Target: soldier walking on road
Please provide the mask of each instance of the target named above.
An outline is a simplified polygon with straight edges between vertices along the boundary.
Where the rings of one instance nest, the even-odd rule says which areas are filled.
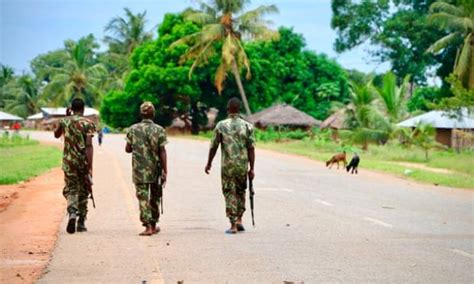
[[[164,129],[153,121],[155,114],[155,108],[151,102],[145,102],[140,107],[140,113],[143,121],[130,127],[126,135],[126,146],[125,151],[132,154],[133,182],[136,188],[136,195],[139,201],[140,215],[140,219],[145,229],[140,235],[143,236],[150,236],[159,232],[160,228],[156,225],[160,219],[159,206],[163,188],[162,187],[167,177],[167,157],[165,147],[167,140],[166,134]]]
[[[83,116],[84,108],[84,100],[77,98],[72,101],[71,109],[66,110],[66,118],[62,119],[54,133],[55,138],[59,138],[64,134],[64,142],[63,161],[62,168],[64,172],[65,180],[65,185],[63,194],[67,200],[67,209],[69,216],[66,232],[73,234],[76,230],[76,221],[77,217],[77,231],[82,232],[87,231],[85,224],[89,193],[87,189],[87,183],[91,183],[92,172],[93,150],[92,140],[93,136],[96,131],[94,123]]]
[[[229,100],[227,107],[228,113],[228,118],[218,123],[214,130],[214,135],[211,141],[211,146],[209,152],[208,161],[204,171],[208,174],[220,143],[222,156],[221,174],[222,188],[226,206],[226,214],[230,221],[231,227],[225,232],[228,234],[234,234],[238,231],[245,231],[242,221],[242,217],[245,210],[245,193],[247,186],[247,175],[250,179],[254,179],[255,143],[253,125],[243,120],[239,113],[241,104],[237,98],[233,98]]]

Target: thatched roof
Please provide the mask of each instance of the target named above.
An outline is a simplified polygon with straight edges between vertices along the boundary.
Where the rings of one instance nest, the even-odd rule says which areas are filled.
[[[317,120],[305,113],[289,105],[285,104],[278,104],[254,114],[246,117],[245,119],[259,127],[277,126],[308,127],[318,126],[321,122]]]
[[[350,104],[345,107],[338,110],[331,115],[321,123],[320,128],[323,129],[329,128],[336,129],[345,129],[347,128],[346,123],[346,110],[349,109],[353,108],[353,104]]]
[[[321,129],[331,128],[334,129],[340,129],[344,128],[345,124],[345,113],[344,109],[342,109],[337,111],[331,115],[325,120],[324,120],[320,126]]]

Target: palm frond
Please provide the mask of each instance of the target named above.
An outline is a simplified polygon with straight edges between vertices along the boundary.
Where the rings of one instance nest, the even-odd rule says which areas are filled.
[[[474,67],[470,66],[471,60],[472,55],[473,57],[473,51],[470,43],[471,41],[471,36],[473,35],[469,35],[465,37],[464,43],[459,56],[457,63],[454,67],[454,72],[457,76],[461,78],[470,71],[470,72],[474,72],[474,70],[468,70],[473,68]]]
[[[238,63],[239,66],[243,65],[246,69],[246,79],[249,80],[251,79],[251,77],[250,62],[244,48],[239,40],[236,40],[236,41],[238,45],[237,59],[239,64]]]
[[[184,17],[185,19],[193,22],[199,25],[204,26],[216,22],[216,17],[213,15],[206,13],[198,11],[195,11],[191,12],[187,12]]]
[[[230,69],[230,66],[225,63],[223,60],[217,69],[217,70],[215,74],[215,82],[214,82],[219,94],[221,94],[224,87],[223,86],[224,83],[227,77],[227,75]]]
[[[462,35],[458,32],[453,32],[455,33],[451,33],[445,36],[434,43],[428,48],[427,52],[433,53],[435,54],[444,49],[454,42],[457,38],[461,36]]]
[[[270,5],[266,6],[264,5],[252,10],[245,13],[236,18],[237,30],[241,33],[248,36],[252,39],[261,39],[265,40],[270,39],[274,39],[278,38],[278,32],[275,31],[269,28],[272,22],[270,21],[266,21],[262,18],[266,15],[271,14],[278,13],[278,8],[274,5]]]
[[[457,30],[461,30],[465,32],[472,30],[474,26],[474,20],[468,17],[460,17],[443,12],[439,12],[429,16],[429,22],[442,28],[447,29]]]
[[[462,8],[448,3],[443,1],[439,1],[432,3],[429,9],[430,13],[440,12],[444,12],[455,16],[463,16],[465,12]]]
[[[189,71],[188,76],[190,79],[191,77],[193,72],[196,66],[197,66],[203,62],[206,62],[214,53],[214,51],[212,47],[214,43],[214,41],[210,41],[203,47],[199,47],[198,53],[195,55],[189,52],[185,54],[187,58],[195,58],[195,60],[192,65]],[[194,57],[189,57],[192,56]]]
[[[274,14],[279,13],[279,10],[276,5],[264,5],[257,7],[258,8],[246,12],[239,16],[236,20],[237,22],[241,24],[250,23],[261,21],[263,17],[270,14]]]

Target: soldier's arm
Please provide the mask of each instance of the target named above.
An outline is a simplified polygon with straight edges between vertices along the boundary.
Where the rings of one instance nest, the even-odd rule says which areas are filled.
[[[213,139],[211,143],[211,145],[208,156],[208,160],[207,164],[205,168],[205,173],[208,174],[209,174],[210,171],[212,166],[212,162],[217,152],[219,145],[222,141],[222,135],[216,130],[215,130]]]
[[[125,141],[126,139],[125,152],[128,153],[132,153],[133,149],[132,144],[132,134],[131,129],[128,129],[126,133]]]
[[[253,179],[255,175],[254,173],[255,155],[255,147],[252,146],[247,149],[249,161],[250,169],[248,174],[250,179]]]
[[[249,132],[247,144],[247,151],[249,162],[249,164],[250,168],[248,173],[249,177],[249,179],[253,179],[255,175],[254,171],[255,157],[255,135],[253,126],[248,128]]]
[[[93,147],[92,140],[93,136],[89,135],[87,135],[86,138],[86,156],[88,167],[89,172],[92,174],[93,156]]]
[[[54,130],[54,134],[55,138],[60,138],[62,136],[63,132],[63,130],[61,122],[60,122],[57,127],[55,131]]]
[[[159,148],[159,155],[160,163],[162,167],[163,171],[163,173],[162,177],[163,181],[166,181],[168,171],[167,168],[167,154],[166,150],[164,146],[160,147]]]

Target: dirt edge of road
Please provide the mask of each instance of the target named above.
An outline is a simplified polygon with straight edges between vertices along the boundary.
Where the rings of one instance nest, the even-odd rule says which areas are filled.
[[[66,203],[62,195],[63,181],[63,176],[60,168],[55,168],[41,175],[21,184],[0,186],[0,246],[1,250],[0,267],[0,283],[34,283],[42,274],[49,262],[58,237],[58,229],[64,215]]]

